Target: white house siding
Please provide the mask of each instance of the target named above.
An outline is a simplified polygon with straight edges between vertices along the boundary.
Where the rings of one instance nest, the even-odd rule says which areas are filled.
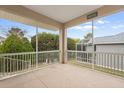
[[[93,50],[93,46],[87,46],[86,49],[87,52],[92,52]]]
[[[115,53],[124,53],[124,44],[122,45],[115,44],[113,45],[96,45],[96,52],[102,52]]]

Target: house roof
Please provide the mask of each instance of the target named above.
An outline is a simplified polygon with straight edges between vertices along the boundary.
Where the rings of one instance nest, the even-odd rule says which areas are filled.
[[[124,43],[124,32],[123,32],[115,35],[110,36],[98,37],[94,38],[94,44],[114,44],[117,43],[115,44],[119,43],[117,44]],[[87,43],[92,43],[92,38],[91,40]]]

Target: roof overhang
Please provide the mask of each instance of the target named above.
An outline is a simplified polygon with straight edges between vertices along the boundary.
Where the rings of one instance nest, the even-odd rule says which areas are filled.
[[[12,20],[26,24],[30,25],[44,28],[54,30],[56,30],[71,27],[82,23],[96,19],[104,16],[112,14],[119,11],[124,10],[124,5],[107,5],[103,6],[85,5],[80,6],[70,5],[65,6],[61,5],[55,6],[44,6],[42,5],[38,6],[34,5],[29,6],[13,5],[7,5],[3,6],[0,6],[0,18],[4,18]],[[91,19],[87,19],[87,15],[90,13],[95,12],[93,11],[97,11],[98,12],[98,16],[94,18]],[[58,17],[56,17],[60,15],[62,16]],[[88,8],[89,7],[91,8]],[[45,9],[46,8],[48,9]],[[61,18],[62,17],[64,18]]]
[[[97,9],[103,6],[101,5],[25,5],[23,6],[34,11],[38,13],[49,17],[50,18],[51,18],[61,23],[65,23],[69,21],[85,14],[92,11]]]
[[[113,14],[121,11],[124,11],[124,5],[107,5],[103,6],[95,10],[89,12],[83,15],[69,21],[65,23],[65,28],[71,27],[77,25],[81,24],[82,23],[89,22],[87,21],[95,20],[99,18]],[[91,19],[87,19],[87,15],[93,12],[97,12],[96,11],[98,12],[98,16]]]
[[[58,30],[58,29],[63,27],[63,24],[55,20],[53,20],[53,19],[38,13],[22,6],[18,5],[2,5],[4,6],[0,6],[0,18],[4,18],[15,21],[30,25],[38,27],[40,27],[52,30]]]

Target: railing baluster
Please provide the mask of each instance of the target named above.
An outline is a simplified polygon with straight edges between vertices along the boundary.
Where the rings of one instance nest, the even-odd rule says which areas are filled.
[[[118,69],[116,69],[120,71],[120,55],[116,55],[118,56],[117,62],[118,66]]]
[[[107,68],[107,54],[105,52],[105,68]]]
[[[102,66],[101,70],[103,67],[103,54],[101,54],[101,68]]]
[[[18,68],[19,64],[18,63],[19,59],[19,55],[17,55],[17,74],[19,69]]]
[[[21,71],[23,71],[23,65],[24,55],[22,54],[21,66],[22,67]]]
[[[12,57],[14,58],[13,63],[13,72],[15,75],[15,55]]]
[[[1,68],[2,67],[1,60],[1,55],[0,58],[0,79],[2,76],[1,71],[2,73]]]
[[[124,55],[121,55],[121,73],[124,78]]]
[[[9,59],[8,58],[8,54],[6,58],[5,57],[6,61],[6,64],[5,69],[6,67],[5,71],[6,69],[6,75],[10,74],[9,73],[8,66],[9,65],[8,61]]]
[[[108,54],[109,60],[108,58],[108,63],[109,67],[107,68],[111,69],[111,56],[112,55]]]
[[[5,75],[5,61],[6,59],[4,57],[4,67],[3,65],[4,69],[3,71],[4,73],[4,77]]]
[[[115,74],[115,55],[113,53],[114,58],[113,56],[113,60],[114,64],[113,63],[114,67],[113,65],[114,69],[113,67],[114,71],[113,73]]]
[[[31,66],[31,63],[30,52],[29,55],[28,58],[29,56],[28,61],[29,61],[26,66],[27,71]]]
[[[33,68],[35,67],[34,56],[34,54],[32,54],[32,58]]]

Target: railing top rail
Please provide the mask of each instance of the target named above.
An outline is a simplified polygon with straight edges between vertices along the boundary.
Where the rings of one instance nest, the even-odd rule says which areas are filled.
[[[124,55],[124,53],[118,53],[106,52],[94,52],[97,54],[106,54],[117,55]]]
[[[124,53],[118,53],[106,52],[93,52],[96,54],[106,54],[119,55],[124,55]],[[82,51],[70,50],[66,51],[68,52],[72,52],[85,53],[94,53],[92,52],[87,51],[89,52],[86,51]]]
[[[13,55],[17,55],[30,54],[35,54],[38,52],[22,52],[20,53],[8,53],[0,54],[0,56]],[[39,51],[38,53],[50,53],[59,52],[59,50],[54,50],[50,51]]]
[[[53,50],[51,51],[40,51],[37,53],[50,53],[57,52],[61,52],[58,50]]]
[[[69,52],[73,52],[84,53],[94,53],[92,52],[87,51],[89,52],[86,51],[82,51],[70,50],[66,51]]]
[[[31,62],[28,60],[24,60],[12,58],[6,57],[2,57],[2,58],[15,61],[20,61],[27,62]]]

